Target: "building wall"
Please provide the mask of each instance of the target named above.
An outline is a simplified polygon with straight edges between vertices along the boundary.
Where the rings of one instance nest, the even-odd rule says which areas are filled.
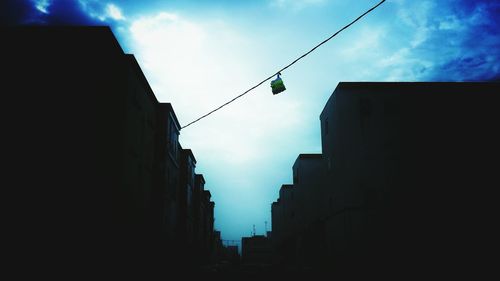
[[[203,175],[197,174],[196,173],[195,178],[193,193],[193,202],[192,206],[193,224],[193,235],[194,239],[193,243],[196,250],[195,256],[197,259],[196,263],[202,263],[203,259],[203,251],[202,253],[203,245],[203,229],[205,206],[205,202],[203,202],[203,196],[205,180],[204,181]]]
[[[201,255],[204,263],[209,263],[212,252],[212,248],[211,246],[213,243],[214,221],[213,217],[214,207],[214,203],[210,201],[211,195],[208,190],[204,190],[201,194],[201,204],[202,210],[200,219],[201,243]]]
[[[271,264],[272,260],[272,252],[271,243],[268,238],[262,235],[255,235],[251,237],[242,237],[242,261],[244,264],[265,265]]]
[[[179,205],[178,228],[178,241],[182,241],[181,244],[185,244],[185,249],[192,251],[193,235],[193,224],[192,207],[193,192],[195,180],[195,169],[196,161],[190,149],[180,149],[180,183],[178,193],[177,201]]]
[[[494,105],[498,98],[499,83],[340,83],[328,101],[320,117],[324,176],[324,181],[317,190],[309,194],[301,185],[321,177],[314,176],[303,183],[301,166],[309,167],[304,171],[319,171],[312,162],[308,163],[299,157],[294,166],[294,204],[290,203],[291,191],[280,190],[279,204],[273,204],[273,228],[279,236],[280,228],[294,231],[294,222],[285,219],[291,205],[299,213],[298,224],[306,228],[295,234],[295,241],[288,246],[297,250],[287,252],[297,264],[304,266],[309,264],[350,271],[358,267],[382,270],[423,270],[451,268],[454,263],[474,263],[469,254],[477,252],[473,245],[479,236],[476,229],[489,229],[490,216],[483,216],[494,203],[482,204],[491,197],[491,182],[499,182],[491,165],[500,155],[497,143],[499,139],[492,130],[499,119]],[[282,220],[275,214],[283,205],[284,215]],[[279,238],[277,245],[286,244],[286,238]],[[307,226],[311,217],[319,220]]]
[[[277,201],[272,203],[271,208],[271,216],[272,238],[273,244],[275,244],[279,241],[281,240],[282,232],[282,225],[281,227],[282,220],[282,216],[280,207],[281,207],[280,203],[280,199],[278,197]]]
[[[156,155],[158,159],[159,178],[158,182],[162,200],[161,206],[162,210],[162,233],[167,244],[171,245],[174,239],[175,230],[177,223],[178,212],[177,195],[179,187],[179,178],[180,174],[179,163],[179,144],[178,140],[180,127],[172,107],[170,103],[159,103],[159,109],[158,147],[158,151]]]
[[[208,235],[205,236],[207,240],[207,255],[208,253],[210,263],[214,263],[217,260],[215,248],[215,246],[214,248],[216,236],[215,238],[214,220],[215,222],[214,216],[214,212],[215,204],[213,201],[208,201],[208,209],[207,207],[206,224],[207,228],[206,229]],[[206,196],[208,200],[210,199],[210,196]]]
[[[131,220],[134,226],[130,231],[136,233],[140,239],[144,240],[144,244],[151,242],[151,237],[155,227],[160,225],[157,214],[162,211],[157,208],[158,204],[155,198],[159,198],[156,183],[156,160],[155,156],[157,149],[155,137],[158,129],[157,106],[157,101],[147,83],[142,79],[139,67],[132,55],[125,55],[124,58],[129,65],[127,83],[127,105],[125,118],[124,133],[125,146],[124,177],[124,187],[129,193],[131,201]]]
[[[469,243],[476,221],[458,219],[472,207],[482,209],[482,204],[475,204],[474,198],[482,197],[490,183],[498,180],[493,174],[488,163],[499,155],[497,146],[492,140],[496,139],[490,128],[498,119],[491,104],[499,96],[494,94],[499,84],[487,83],[343,83],[335,91],[337,105],[334,112],[321,117],[325,128],[327,115],[332,119],[332,131],[336,133],[333,141],[328,141],[328,137],[322,137],[324,147],[338,172],[330,173],[334,184],[343,199],[340,204],[346,222],[345,235],[349,252],[374,255],[383,251],[407,257],[416,262],[425,260],[426,268],[444,256],[454,261],[459,256],[466,259],[463,253],[457,253],[454,244],[460,240]],[[391,257],[384,256],[392,262],[399,262]],[[384,250],[374,245],[385,245]],[[471,193],[471,186],[475,191]]]
[[[292,167],[293,173],[293,184],[295,192],[296,201],[298,232],[302,228],[307,227],[316,221],[320,219],[325,204],[323,195],[324,173],[324,162],[321,154],[300,154]]]
[[[21,27],[6,27],[2,32],[5,43],[1,47],[6,56],[1,66],[4,71],[5,105],[3,112],[10,117],[3,131],[8,153],[3,155],[13,179],[10,184],[14,190],[23,190],[23,200],[18,202],[25,216],[13,219],[30,228],[23,232],[21,243],[37,263],[64,264],[71,260],[71,266],[85,265],[85,273],[100,267],[112,270],[125,271],[142,268],[150,270],[161,264],[162,270],[177,268],[165,261],[164,257],[175,258],[176,252],[172,245],[179,245],[178,224],[188,225],[187,206],[188,190],[193,188],[195,158],[185,165],[186,170],[180,169],[178,136],[180,128],[171,104],[159,104],[135,58],[124,53],[110,29],[106,27],[74,27],[25,26]],[[208,197],[204,238],[207,244],[213,241],[213,204]],[[54,252],[52,263],[47,256],[36,258],[37,253]],[[185,176],[184,188],[180,187],[181,170]],[[179,200],[182,190],[185,197]]]
[[[280,192],[280,203],[282,223],[282,233],[286,239],[286,237],[292,235],[297,228],[296,211],[296,200],[294,186],[292,185],[282,185]]]

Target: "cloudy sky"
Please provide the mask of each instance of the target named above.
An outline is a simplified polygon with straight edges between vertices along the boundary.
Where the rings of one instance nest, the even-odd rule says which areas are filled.
[[[387,0],[382,6],[281,74],[288,90],[273,97],[268,83],[207,118],[181,131],[181,142],[184,148],[191,148],[198,161],[197,172],[204,175],[216,205],[216,228],[221,230],[224,239],[239,239],[250,234],[254,223],[258,234],[264,233],[266,220],[270,231],[270,204],[277,198],[280,185],[292,182],[291,167],[299,153],[321,153],[319,114],[339,81],[471,81],[500,79],[500,1],[485,1],[447,0],[437,1]],[[46,25],[110,25],[125,52],[135,55],[160,102],[171,102],[182,125],[186,124],[244,91],[275,72],[374,5],[379,0],[264,0],[246,1],[200,0],[196,1],[120,0],[9,0],[2,3],[2,23]]]

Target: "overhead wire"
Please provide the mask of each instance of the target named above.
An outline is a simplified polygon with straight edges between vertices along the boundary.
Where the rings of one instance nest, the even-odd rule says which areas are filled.
[[[317,45],[307,52],[300,56],[290,63],[276,72],[255,85],[244,92],[216,108],[205,114],[193,121],[184,126],[180,127],[183,129],[195,123],[217,111],[253,90],[267,81],[271,79],[279,73],[280,73],[311,53],[319,47],[327,42],[344,30],[348,28],[363,17],[369,13],[374,10],[387,0],[383,0],[362,14],[345,26],[340,29],[329,37]]]

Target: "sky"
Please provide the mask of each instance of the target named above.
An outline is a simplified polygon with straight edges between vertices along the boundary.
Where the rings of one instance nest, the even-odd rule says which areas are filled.
[[[319,114],[339,81],[500,81],[500,1],[485,1],[448,0],[436,1],[388,0],[380,7],[281,74],[287,90],[274,96],[267,82],[227,107],[181,131],[180,140],[182,147],[192,149],[197,161],[196,172],[204,175],[215,205],[215,226],[226,240],[238,240],[243,236],[250,236],[254,224],[257,234],[264,234],[265,230],[271,230],[271,203],[277,199],[280,185],[292,182],[292,166],[299,153],[321,153]],[[125,52],[135,55],[159,101],[171,102],[181,125],[186,124],[236,96],[277,71],[379,2],[375,0],[266,0],[244,1],[202,0],[195,1],[127,0],[8,0],[3,2],[0,13],[2,24],[47,25],[110,25]]]

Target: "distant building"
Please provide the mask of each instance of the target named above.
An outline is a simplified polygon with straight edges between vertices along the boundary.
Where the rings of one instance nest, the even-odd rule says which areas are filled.
[[[220,231],[215,230],[213,233],[214,236],[213,241],[212,260],[215,264],[220,262],[222,259],[224,255],[224,247],[222,242],[221,233]]]
[[[205,209],[204,203],[202,199],[203,199],[203,195],[205,182],[203,175],[199,174],[195,174],[195,179],[193,191],[193,206],[192,204],[193,223],[194,243],[197,247],[201,247],[202,242],[203,228],[203,217]]]
[[[210,200],[211,196],[210,192],[206,189],[203,193],[203,203],[204,207],[203,226],[204,240],[202,248],[204,252],[204,255],[208,258],[209,262],[213,263],[215,259],[214,256],[214,251],[215,253],[214,246],[215,237],[214,230],[214,224],[215,220],[214,217],[214,213],[215,203]]]
[[[224,246],[224,254],[222,258],[223,261],[226,261],[233,265],[238,265],[240,262],[240,256],[238,252],[238,246],[232,245],[228,245],[230,246]]]
[[[300,154],[295,162],[293,166],[293,185],[283,185],[280,190],[280,197],[277,202],[273,202],[272,209],[273,246],[276,250],[274,255],[278,256],[275,261],[285,262],[289,264],[298,262],[300,261],[295,259],[308,260],[313,260],[317,256],[317,252],[325,248],[324,225],[323,221],[326,215],[323,201],[325,176],[325,165],[322,154]],[[313,253],[310,252],[313,247],[315,249]]]
[[[194,237],[193,205],[193,196],[195,180],[195,170],[196,160],[191,150],[189,149],[181,149],[180,158],[180,182],[177,199],[179,205],[178,228],[178,240],[190,253],[193,249]]]
[[[282,216],[280,207],[280,200],[278,197],[277,201],[273,202],[271,206],[271,212],[272,232],[272,241],[277,241],[281,239],[280,235],[282,235],[281,225],[282,221]]]
[[[261,265],[270,265],[272,262],[272,248],[270,240],[266,236],[262,235],[255,235],[251,237],[242,237],[242,263],[246,264]]]

